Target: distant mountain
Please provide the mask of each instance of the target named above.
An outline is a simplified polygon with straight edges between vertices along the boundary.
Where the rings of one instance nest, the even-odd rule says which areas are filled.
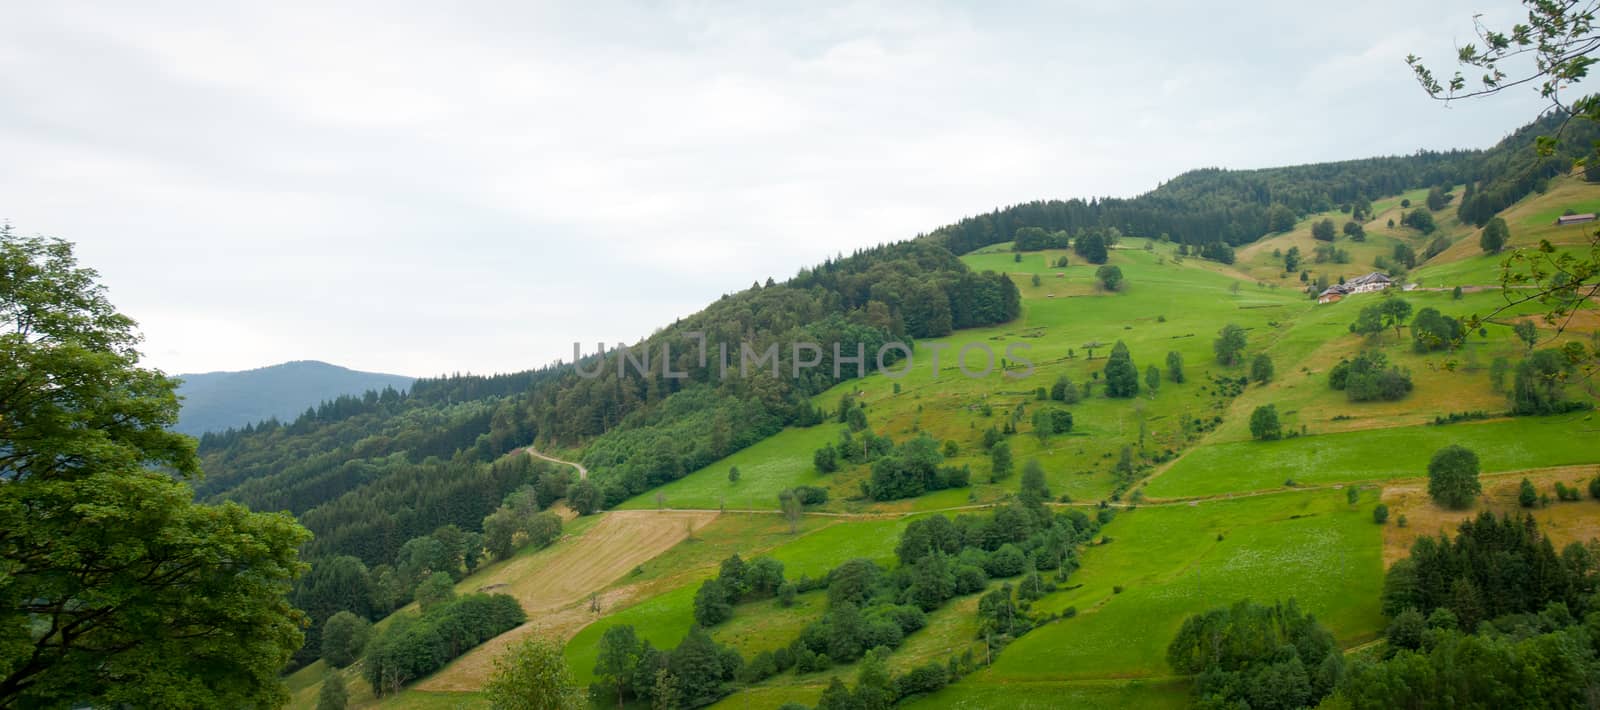
[[[177,392],[183,399],[177,431],[196,436],[209,431],[222,431],[275,417],[285,421],[292,420],[308,408],[341,395],[358,395],[368,390],[381,390],[387,386],[402,390],[410,388],[415,378],[405,376],[357,371],[323,362],[310,360],[292,362],[246,371],[177,375],[183,381]]]

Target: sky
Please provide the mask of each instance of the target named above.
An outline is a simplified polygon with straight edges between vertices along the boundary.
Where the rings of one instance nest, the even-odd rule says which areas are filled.
[[[581,2],[567,3],[91,3],[56,0],[0,8],[0,215],[20,233],[68,239],[145,334],[145,363],[171,373],[248,369],[301,358],[411,376],[519,371],[572,357],[573,342],[632,342],[726,294],[857,248],[910,238],[969,215],[1033,199],[1138,195],[1193,167],[1248,168],[1491,145],[1544,107],[1532,89],[1446,106],[1424,95],[1403,61],[1412,52],[1448,70],[1455,45],[1472,40],[1474,13],[1495,24],[1519,16],[1509,0],[1303,3],[829,3]]]

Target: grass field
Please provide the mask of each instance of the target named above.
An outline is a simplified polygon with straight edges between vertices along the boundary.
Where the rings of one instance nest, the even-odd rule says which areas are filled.
[[[1246,598],[1265,602],[1292,597],[1319,618],[1342,642],[1353,643],[1373,637],[1382,625],[1377,606],[1381,577],[1382,529],[1370,520],[1377,492],[1367,492],[1357,506],[1348,505],[1343,492],[1314,490],[1230,501],[1212,501],[1193,506],[1146,507],[1120,515],[1105,531],[1114,541],[1085,550],[1082,570],[1070,581],[1084,586],[1047,597],[1035,606],[1048,612],[1075,606],[1080,615],[1036,629],[1006,648],[991,668],[976,675],[976,684],[1047,680],[1159,677],[1171,674],[1164,661],[1165,648],[1187,615]]]
[[[935,694],[909,700],[901,706],[910,710],[986,710],[990,708],[1007,708],[1013,710],[1053,710],[1057,708],[1149,708],[1153,710],[1189,707],[1190,693],[1187,681],[1175,679],[1156,681],[1135,680],[1002,682],[996,683],[961,682]]]
[[[490,657],[522,634],[537,632],[568,641],[564,652],[580,684],[591,681],[598,639],[610,625],[629,624],[659,648],[675,646],[690,629],[694,592],[724,557],[770,555],[784,563],[788,578],[818,577],[849,558],[867,558],[889,567],[900,532],[919,513],[994,504],[1017,491],[1020,475],[993,481],[982,432],[1022,410],[1010,443],[1018,469],[1031,457],[1043,463],[1052,492],[1081,503],[1105,499],[1116,488],[1112,467],[1124,445],[1182,454],[1142,485],[1150,503],[1122,513],[1104,531],[1110,542],[1087,547],[1071,585],[1034,605],[1045,612],[1074,607],[1079,615],[1038,628],[1004,650],[995,664],[932,696],[908,700],[909,708],[1181,707],[1188,703],[1189,683],[1165,667],[1164,648],[1186,616],[1248,597],[1264,602],[1295,597],[1349,646],[1373,639],[1384,624],[1377,607],[1383,569],[1417,536],[1450,528],[1464,514],[1437,510],[1421,491],[1428,459],[1436,449],[1459,442],[1479,452],[1486,473],[1527,469],[1543,490],[1558,480],[1576,484],[1600,472],[1600,420],[1590,413],[1430,426],[1432,417],[1467,410],[1504,411],[1505,396],[1492,390],[1486,368],[1495,358],[1523,356],[1509,325],[1531,308],[1505,314],[1456,353],[1415,354],[1408,333],[1362,338],[1347,331],[1360,309],[1385,297],[1374,293],[1319,307],[1273,253],[1298,245],[1313,276],[1363,275],[1402,242],[1421,254],[1432,237],[1397,225],[1402,197],[1421,207],[1426,189],[1375,201],[1365,243],[1338,238],[1351,263],[1312,263],[1310,226],[1322,218],[1349,219],[1337,210],[1304,217],[1293,230],[1241,248],[1234,266],[1176,256],[1176,246],[1127,236],[1110,254],[1127,279],[1119,292],[1100,289],[1092,266],[1065,249],[1015,255],[1001,243],[961,257],[970,268],[1008,274],[1023,296],[1021,317],[1012,322],[917,342],[910,372],[899,380],[879,375],[844,383],[814,397],[813,403],[831,412],[845,393],[858,395],[874,431],[898,441],[923,433],[957,445],[950,463],[971,467],[973,485],[900,501],[872,502],[860,496],[866,465],[820,475],[811,464],[814,450],[838,438],[842,424],[791,428],[620,506],[621,510],[573,522],[561,544],[487,567],[458,585],[458,591],[502,591],[517,595],[535,616],[529,625],[494,641],[382,705],[402,708],[483,707],[480,688]],[[812,592],[788,609],[767,600],[744,603],[712,635],[747,656],[787,643],[825,608],[824,593]],[[1506,212],[1516,246],[1550,239],[1571,249],[1589,230],[1549,226],[1564,209],[1600,210],[1600,186],[1561,178]],[[1476,228],[1456,221],[1453,204],[1433,215],[1452,246],[1412,272],[1425,289],[1495,285],[1502,257],[1480,255]],[[1397,403],[1352,403],[1325,384],[1329,368],[1365,348],[1377,348],[1413,373],[1415,392]],[[982,644],[977,638],[975,594],[940,607],[889,659],[896,672]],[[801,676],[784,673],[715,704],[729,710],[815,703],[831,678],[854,682],[854,665]],[[1246,375],[1247,367],[1217,365],[1211,345],[1218,329],[1231,322],[1247,329],[1247,357],[1266,352],[1277,364],[1273,381],[1224,394],[1213,379]],[[1600,535],[1600,504],[1586,499],[1534,511],[1564,541]],[[1505,298],[1496,290],[1469,289],[1459,301],[1446,290],[1416,290],[1403,295],[1417,309],[1430,306],[1456,317],[1492,312]],[[1125,341],[1142,376],[1139,397],[1108,400],[1098,378],[1113,342]],[[777,512],[777,492],[798,485],[824,486],[831,500],[792,530]],[[1276,404],[1287,426],[1310,435],[1276,442],[1250,441],[1248,414],[1266,402]],[[1069,409],[1076,423],[1070,434],[1038,438],[1030,416],[1039,407]],[[1064,374],[1094,393],[1071,406],[1039,401],[1036,393]],[[310,708],[325,668],[319,662],[287,678],[298,708]],[[1509,512],[1519,473],[1486,477],[1484,505]],[[1373,525],[1370,512],[1380,498],[1415,522],[1407,528]],[[1342,489],[1283,489],[1288,478],[1305,487],[1375,481],[1351,507]],[[994,370],[976,378],[962,374],[956,353],[969,349],[968,366],[983,370],[983,346],[995,352]],[[1168,352],[1183,356],[1187,381],[1174,384],[1164,372]],[[1586,340],[1600,320],[1587,311],[1569,338]],[[363,680],[349,683],[356,707],[373,704]],[[1151,364],[1163,371],[1156,392],[1146,388],[1142,375]],[[1186,434],[1182,421],[1221,421],[1204,433]],[[599,613],[586,605],[598,593]]]
[[[846,560],[859,557],[890,563],[900,531],[909,520],[904,518],[860,521],[812,517],[800,535],[790,535],[779,515],[728,515],[729,524],[712,524],[696,533],[696,540],[683,542],[651,565],[680,571],[674,588],[645,601],[604,615],[578,632],[567,645],[565,654],[581,684],[591,680],[598,642],[608,626],[633,625],[643,638],[660,648],[672,648],[687,634],[693,622],[693,598],[701,580],[715,576],[717,563],[736,551],[747,559],[766,553],[784,564],[787,578],[797,579],[802,575],[819,577]],[[825,596],[820,594],[803,595],[795,608],[785,609],[766,599],[739,605],[733,620],[718,626],[713,635],[719,642],[736,645],[747,655],[790,641],[809,620],[821,614]],[[776,544],[762,545],[763,539]]]
[[[844,425],[829,423],[807,428],[791,428],[744,449],[667,485],[624,502],[618,509],[653,509],[657,507],[657,493],[661,496],[665,505],[672,508],[728,509],[778,509],[778,492],[801,485],[829,486],[834,478],[816,472],[812,462],[813,453],[825,444],[836,441]],[[740,481],[729,482],[728,474],[731,467],[739,467]]]
[[[1147,485],[1147,494],[1156,498],[1199,496],[1279,488],[1290,478],[1302,486],[1425,476],[1428,462],[1435,450],[1457,443],[1477,451],[1484,471],[1490,472],[1594,462],[1600,455],[1594,442],[1600,424],[1590,412],[1550,417],[1528,417],[1437,426],[1426,425],[1302,437],[1270,442],[1245,441],[1196,448]]]

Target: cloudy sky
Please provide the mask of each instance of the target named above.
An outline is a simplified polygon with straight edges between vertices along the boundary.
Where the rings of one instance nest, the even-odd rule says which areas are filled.
[[[1316,4],[1272,2],[1229,10],[1212,3],[564,3],[214,3],[85,3],[61,0],[0,8],[0,216],[22,231],[76,242],[82,262],[99,270],[116,304],[143,326],[148,362],[171,373],[251,368],[299,358],[409,375],[520,370],[571,355],[572,341],[631,341],[725,293],[857,247],[901,239],[997,206],[1039,198],[1137,194],[1195,166],[1258,167],[1491,144],[1541,109],[1531,91],[1446,108],[1422,95],[1402,61],[1408,52],[1443,61],[1472,36],[1471,16],[1516,17],[1510,0]]]

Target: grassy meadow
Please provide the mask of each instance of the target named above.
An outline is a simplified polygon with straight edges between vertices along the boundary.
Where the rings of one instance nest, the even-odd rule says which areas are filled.
[[[1178,256],[1175,244],[1125,236],[1109,255],[1126,279],[1118,291],[1101,289],[1092,266],[1067,249],[1015,254],[1003,243],[961,257],[972,270],[1005,273],[1022,292],[1022,313],[1016,321],[916,343],[910,370],[901,378],[877,375],[840,384],[812,400],[831,412],[846,393],[858,396],[873,430],[900,442],[922,433],[956,445],[950,463],[971,467],[972,486],[899,501],[871,502],[860,494],[869,466],[822,475],[812,465],[812,452],[840,436],[842,423],[788,429],[599,516],[576,520],[558,545],[486,567],[458,585],[460,592],[501,586],[531,603],[546,589],[580,601],[594,594],[605,603],[599,613],[551,599],[541,632],[565,641],[565,656],[580,684],[592,680],[599,638],[611,626],[628,623],[658,648],[674,646],[691,629],[694,592],[727,555],[770,555],[783,563],[789,579],[821,576],[845,560],[864,557],[891,567],[900,531],[919,514],[974,511],[1015,494],[1020,475],[993,480],[982,434],[1022,410],[1010,442],[1017,468],[1037,458],[1054,497],[1081,507],[1109,499],[1119,484],[1113,469],[1123,448],[1168,461],[1141,469],[1133,489],[1140,492],[1081,554],[1082,567],[1066,586],[1033,605],[1046,613],[1074,608],[1077,616],[1044,625],[1005,647],[994,664],[935,694],[907,700],[907,708],[1182,707],[1190,686],[1164,663],[1165,647],[1186,616],[1243,599],[1298,601],[1350,648],[1375,639],[1385,624],[1377,606],[1385,568],[1416,535],[1373,523],[1372,507],[1382,500],[1412,516],[1429,534],[1455,522],[1418,493],[1431,453],[1453,443],[1474,448],[1489,474],[1531,470],[1541,485],[1593,476],[1600,461],[1600,421],[1592,412],[1508,419],[1505,394],[1494,389],[1487,370],[1498,357],[1515,363],[1527,351],[1510,329],[1532,306],[1503,312],[1455,353],[1413,353],[1409,329],[1365,338],[1348,332],[1360,308],[1390,296],[1370,293],[1319,306],[1273,253],[1299,247],[1312,278],[1364,275],[1403,242],[1421,254],[1433,238],[1399,226],[1402,198],[1422,209],[1426,189],[1374,201],[1364,243],[1339,235],[1350,263],[1313,263],[1311,224],[1328,217],[1341,227],[1350,217],[1336,210],[1304,217],[1292,230],[1240,248],[1233,266]],[[1494,313],[1506,300],[1497,287],[1500,256],[1481,255],[1476,228],[1456,221],[1453,204],[1434,216],[1450,248],[1419,265],[1406,280],[1423,286],[1400,297],[1455,317]],[[787,644],[826,608],[825,593],[809,592],[787,609],[768,599],[743,604],[712,635],[747,656]],[[1561,178],[1505,213],[1517,248],[1548,240],[1572,250],[1592,228],[1556,228],[1549,224],[1565,210],[1600,211],[1600,186]],[[977,594],[941,606],[889,659],[896,672],[982,646],[975,616]],[[1412,374],[1416,389],[1399,402],[1353,403],[1326,385],[1330,368],[1365,349],[1378,349]],[[814,703],[832,678],[854,682],[854,665],[816,673],[785,673],[739,691],[712,707],[735,709]],[[587,555],[586,538],[653,543],[641,559],[618,555],[607,574],[557,584],[558,562]],[[1137,398],[1108,399],[1100,373],[1117,341],[1125,342],[1141,375]],[[428,681],[382,704],[398,708],[475,707],[486,702],[474,692],[442,692]],[[778,512],[778,492],[801,484],[829,489],[830,501],[791,526]],[[1276,405],[1287,429],[1306,434],[1270,443],[1251,440],[1249,414],[1264,403]],[[1212,350],[1218,329],[1231,322],[1247,330],[1244,364],[1220,366]],[[1575,537],[1595,530],[1587,500],[1544,513]],[[1030,420],[1038,408],[1066,408],[1075,418],[1073,432],[1040,438]],[[312,707],[324,667],[320,662],[288,677],[296,707]],[[1247,376],[1249,359],[1262,352],[1275,362],[1274,378],[1236,390],[1219,382]],[[1062,375],[1092,393],[1071,405],[1038,399]],[[1562,338],[1589,341],[1600,320],[1590,308]],[[1482,410],[1487,419],[1435,427],[1435,416]],[[366,684],[347,671],[355,708],[374,704]],[[1496,476],[1485,505],[1501,506],[1505,485],[1523,474]],[[1183,357],[1186,381],[1174,383],[1165,370],[1169,351]],[[976,378],[963,373],[958,360],[965,350],[968,369],[985,370],[984,349],[994,352],[993,370]],[[1152,364],[1161,371],[1157,389],[1146,387],[1143,371]],[[1336,486],[1362,485],[1356,505]],[[1593,396],[1575,385],[1570,396]]]

